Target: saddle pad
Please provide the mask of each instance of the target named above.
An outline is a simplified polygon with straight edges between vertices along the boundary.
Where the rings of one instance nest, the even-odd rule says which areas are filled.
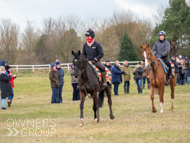
[[[159,60],[162,65],[164,69],[165,74],[168,74],[168,71],[169,69],[166,65],[162,59]]]
[[[162,59],[158,60],[160,61],[164,69],[166,75],[167,74],[168,74],[169,67],[167,67],[167,66],[163,60]],[[172,75],[175,76],[175,67],[173,63],[171,61],[170,63],[171,65]]]
[[[102,80],[101,71],[90,61],[87,62],[91,65],[91,68],[92,66],[100,82]],[[106,77],[106,82],[109,82],[111,85],[112,75],[109,69],[105,67],[105,71],[107,72]]]

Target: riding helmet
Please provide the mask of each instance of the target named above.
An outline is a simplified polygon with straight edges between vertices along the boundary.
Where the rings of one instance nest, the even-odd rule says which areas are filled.
[[[162,35],[166,36],[166,34],[163,30],[159,32],[158,35],[158,36]]]
[[[91,36],[92,38],[93,40],[95,36],[95,34],[93,30],[92,31],[90,27],[88,31],[87,30],[85,36]]]

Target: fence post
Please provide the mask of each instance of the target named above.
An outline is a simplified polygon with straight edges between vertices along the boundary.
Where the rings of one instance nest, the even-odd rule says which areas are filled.
[[[18,66],[16,66],[16,70],[18,73]]]
[[[32,70],[34,73],[34,66],[32,66]]]

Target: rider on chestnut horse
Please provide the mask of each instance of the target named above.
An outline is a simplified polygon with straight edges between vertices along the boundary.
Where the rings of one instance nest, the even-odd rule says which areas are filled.
[[[171,67],[170,62],[168,58],[168,55],[170,51],[170,43],[165,39],[166,35],[166,34],[163,30],[158,33],[159,39],[157,42],[156,41],[153,47],[153,51],[152,49],[153,53],[157,56],[155,57],[162,58],[165,63],[169,68],[169,77],[171,80],[172,76]]]
[[[104,55],[103,50],[100,44],[101,43],[96,42],[94,39],[95,35],[94,30],[93,32],[90,28],[86,33],[85,35],[86,37],[87,42],[85,44],[84,42],[82,54],[86,60],[91,61],[98,67],[101,72],[101,75],[104,82],[103,85],[105,87],[107,86],[106,79],[106,73],[104,65],[100,62],[100,60]]]

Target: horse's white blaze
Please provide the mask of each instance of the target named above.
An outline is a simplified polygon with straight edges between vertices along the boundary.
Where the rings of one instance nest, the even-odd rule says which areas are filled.
[[[163,104],[164,103],[160,102],[160,106],[161,110],[160,108],[160,113],[163,113]]]
[[[75,59],[75,62],[77,62],[77,59]]]
[[[146,68],[148,65],[148,60],[147,62],[146,52],[144,51],[145,64]]]

